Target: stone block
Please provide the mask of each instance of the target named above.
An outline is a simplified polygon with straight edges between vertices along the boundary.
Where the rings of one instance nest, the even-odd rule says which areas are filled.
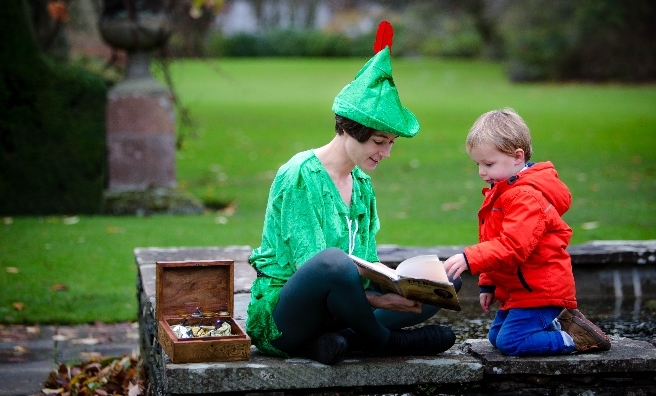
[[[488,340],[467,340],[461,346],[462,351],[480,359],[485,367],[485,373],[495,375],[527,374],[544,375],[586,375],[604,373],[618,373],[652,371],[656,371],[656,348],[648,342],[619,337],[611,337],[612,348],[608,351],[584,354],[578,354],[551,356],[505,356],[492,346]]]
[[[106,136],[108,155],[108,189],[113,190],[143,190],[149,188],[171,188],[176,186],[175,156],[176,144],[175,113],[172,100],[171,92],[152,78],[124,80],[109,91],[106,109]]]

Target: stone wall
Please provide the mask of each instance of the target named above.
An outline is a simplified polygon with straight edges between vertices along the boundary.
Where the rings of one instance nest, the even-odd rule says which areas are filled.
[[[471,339],[458,344],[439,356],[381,358],[352,355],[336,366],[328,366],[306,359],[281,359],[262,355],[252,346],[249,361],[217,363],[173,364],[157,342],[157,322],[155,318],[155,269],[157,261],[231,259],[235,261],[234,297],[235,309],[234,318],[241,324],[245,322],[250,286],[255,273],[246,262],[252,248],[245,246],[203,248],[139,248],[134,250],[139,271],[137,280],[139,304],[140,344],[151,385],[151,395],[267,394],[334,394],[357,395],[389,394],[448,395],[454,394],[471,395],[501,394],[506,395],[656,395],[656,348],[648,342],[619,337],[611,337],[613,346],[609,352],[551,357],[510,357],[501,355],[485,340]],[[610,271],[639,269],[639,273],[653,271],[656,241],[640,242],[604,242],[571,248],[575,269],[584,266]],[[457,247],[412,248],[383,246],[380,250],[381,261],[392,263],[419,254],[434,253],[443,258],[461,249]],[[643,296],[656,297],[656,289],[646,284],[652,279],[646,279]]]

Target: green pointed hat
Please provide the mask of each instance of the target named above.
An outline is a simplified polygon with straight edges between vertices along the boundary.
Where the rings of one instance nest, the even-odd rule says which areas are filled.
[[[412,137],[417,134],[420,128],[418,120],[410,110],[402,106],[392,76],[391,60],[389,47],[385,47],[369,60],[357,74],[354,81],[348,84],[335,98],[332,109],[334,113],[353,120],[371,128],[403,137]]]

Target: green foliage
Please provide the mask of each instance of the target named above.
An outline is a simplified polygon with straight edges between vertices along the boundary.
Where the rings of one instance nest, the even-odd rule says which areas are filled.
[[[107,84],[103,79],[94,74],[76,67],[69,67],[49,62],[39,54],[27,22],[22,2],[12,0],[0,19],[1,30],[13,29],[1,51],[0,70],[0,214],[9,215],[69,213],[98,213],[101,209],[105,167],[104,112]]]
[[[652,26],[656,13],[656,3],[650,0],[631,0],[619,2],[614,0],[587,0],[574,2],[566,0],[537,0],[519,1],[513,0],[501,19],[500,30],[504,39],[507,58],[507,74],[512,81],[585,79],[598,80],[644,81],[656,78],[656,31]]]
[[[0,143],[0,213],[8,215],[72,213],[99,213],[101,209],[105,166],[104,110],[107,87],[105,81],[93,74],[77,68],[48,63],[36,67],[27,65],[21,72],[15,69],[4,72],[0,81],[0,89],[3,93],[0,105],[0,128],[2,136]]]
[[[259,245],[268,190],[275,171],[297,151],[319,147],[333,137],[334,117],[330,110],[334,97],[369,58],[337,59],[274,59],[181,60],[171,63],[171,74],[181,99],[188,105],[199,126],[198,137],[189,139],[176,156],[179,187],[221,208],[200,215],[136,217],[82,216],[76,217],[16,217],[0,225],[0,323],[74,323],[135,320],[136,315],[134,247]],[[507,81],[500,64],[453,60],[420,59],[393,59],[394,78],[403,104],[416,113],[422,128],[415,138],[397,140],[390,158],[384,160],[371,175],[376,192],[382,227],[377,243],[410,246],[465,245],[477,242],[476,217],[484,185],[464,149],[465,134],[478,116],[486,111],[507,106],[515,108],[532,129],[535,161],[551,160],[572,192],[574,204],[564,218],[574,231],[572,245],[602,239],[656,239],[656,87],[650,86],[571,84],[513,84]],[[25,306],[20,312],[11,305],[21,301]],[[52,290],[59,283],[69,287],[64,291]],[[6,267],[18,268],[18,274],[7,272]],[[231,203],[229,211],[219,203]]]
[[[343,35],[313,30],[281,29],[259,34],[241,33],[227,37],[222,36],[219,32],[212,32],[209,36],[207,44],[207,52],[210,57],[333,57],[367,56],[372,53],[373,38],[369,35],[354,38],[350,38]]]
[[[478,57],[483,49],[482,39],[476,29],[475,22],[472,16],[459,7],[445,4],[449,2],[416,2],[410,4],[403,14],[403,22],[398,24],[395,33],[395,44],[398,48],[396,55],[418,55],[432,57],[450,57],[473,58]],[[444,7],[448,7],[448,11],[444,11]]]

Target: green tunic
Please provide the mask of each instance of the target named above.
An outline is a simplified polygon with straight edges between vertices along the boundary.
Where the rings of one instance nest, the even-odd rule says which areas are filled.
[[[269,343],[282,335],[275,324],[272,315],[277,303],[282,286],[302,264],[324,249],[334,247],[371,261],[378,261],[375,238],[380,226],[377,214],[375,196],[369,176],[357,167],[352,171],[353,187],[350,207],[345,204],[328,173],[312,150],[297,154],[278,170],[270,190],[265,217],[261,246],[252,252],[249,261],[259,274],[251,287],[251,300],[247,309],[246,331],[260,352],[285,357],[289,357]],[[363,280],[365,287],[369,283]],[[298,320],[302,320],[301,312]]]

